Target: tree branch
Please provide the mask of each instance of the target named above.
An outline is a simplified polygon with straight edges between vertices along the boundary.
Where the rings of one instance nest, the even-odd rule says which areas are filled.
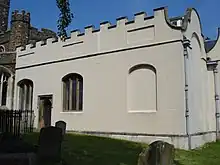
[[[66,28],[71,24],[73,18],[73,14],[71,12],[70,7],[69,0],[56,0],[57,7],[59,8],[60,12],[58,22],[57,20],[58,35],[61,39],[62,41],[66,41],[65,40],[67,36]]]

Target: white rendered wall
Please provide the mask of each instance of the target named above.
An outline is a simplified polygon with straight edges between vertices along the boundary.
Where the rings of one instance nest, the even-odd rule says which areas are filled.
[[[38,116],[37,97],[41,95],[53,94],[53,98],[52,121],[53,125],[57,120],[64,120],[67,124],[67,130],[85,131],[122,132],[133,133],[185,135],[184,96],[183,47],[181,42],[182,36],[180,31],[174,30],[169,27],[165,20],[164,9],[154,11],[154,18],[144,19],[145,14],[136,15],[134,23],[125,24],[126,19],[121,19],[117,21],[117,26],[109,29],[109,23],[102,24],[99,32],[92,32],[92,28],[87,28],[84,36],[77,36],[77,32],[71,33],[71,38],[65,42],[52,43],[50,39],[45,46],[41,46],[38,42],[36,48],[31,48],[29,44],[25,51],[18,51],[16,67],[19,69],[16,72],[16,83],[25,78],[32,80],[34,84],[33,95],[33,108]],[[63,112],[62,107],[62,77],[70,73],[77,73],[83,76],[84,87],[83,100],[83,112]],[[157,72],[153,72],[148,69],[138,70],[129,74],[129,70],[133,67],[140,64],[149,65],[154,67]],[[139,86],[137,90],[141,92],[135,92],[135,84],[142,86],[143,92]],[[71,47],[66,45],[71,43]],[[59,62],[57,60],[64,60]],[[37,119],[35,124],[37,126]]]
[[[216,130],[214,126],[215,120],[213,120],[215,115],[214,113],[215,109],[212,95],[214,91],[213,90],[213,75],[207,70],[206,61],[206,54],[205,52],[203,38],[201,34],[201,28],[200,19],[198,15],[194,9],[191,13],[191,18],[186,31],[185,30],[184,35],[191,41],[191,45],[192,49],[189,49],[189,95],[190,127],[190,131],[192,134],[206,132],[212,132]]]
[[[182,61],[180,57],[175,55],[181,51],[182,47],[181,43],[177,43],[164,46],[160,46],[153,48],[146,48],[134,51],[129,51],[122,53],[117,53],[110,55],[72,61],[26,69],[17,71],[16,82],[24,78],[27,78],[32,80],[34,84],[34,99],[33,106],[37,115],[37,96],[40,95],[53,94],[53,102],[52,119],[53,123],[59,120],[63,120],[67,122],[67,129],[71,130],[102,131],[150,133],[155,134],[159,133],[168,134],[182,134],[185,132],[184,109],[183,88],[183,77],[181,69]],[[158,109],[154,112],[149,111],[136,111],[129,112],[128,105],[127,94],[128,72],[130,68],[141,63],[153,65],[157,70],[158,75],[157,88],[158,86],[157,97],[158,101],[157,105]],[[84,100],[83,111],[78,113],[70,112],[62,112],[62,77],[71,72],[75,72],[81,74],[84,79]],[[140,93],[139,99],[145,96]],[[165,59],[172,59],[177,62],[170,61]],[[163,52],[167,53],[165,57]],[[150,85],[149,91],[152,90]],[[166,65],[162,65],[165,61]]]

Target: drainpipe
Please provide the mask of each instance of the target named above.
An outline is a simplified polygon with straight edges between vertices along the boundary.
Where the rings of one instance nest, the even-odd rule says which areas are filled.
[[[211,59],[209,59],[207,63],[208,67],[209,65],[213,71],[214,83],[214,88],[215,96],[214,94],[215,104],[215,110],[216,126],[216,140],[220,138],[219,133],[219,116],[220,118],[219,111],[219,101],[218,86],[218,77],[217,79],[218,71],[217,67],[218,65],[218,61],[211,61]]]
[[[219,139],[219,116],[220,118],[219,113],[219,101],[218,86],[218,80],[217,78],[218,70],[216,67],[213,69],[214,77],[214,82],[215,98],[215,107],[216,113],[215,111],[216,123],[216,139]]]
[[[185,112],[186,128],[186,132],[188,140],[188,148],[190,151],[191,147],[191,135],[189,131],[189,108],[188,87],[189,86],[188,83],[188,78],[189,74],[188,67],[188,52],[187,48],[189,47],[190,49],[190,41],[184,36],[183,40],[184,54],[184,65],[185,81]]]
[[[208,67],[212,68],[210,69],[213,70],[214,84],[214,88],[215,96],[214,94],[215,104],[215,111],[216,127],[216,139],[217,141],[220,137],[219,130],[219,116],[220,118],[219,109],[219,102],[220,104],[219,100],[218,87],[218,79],[217,74],[218,76],[218,71],[217,67],[218,65],[218,61],[211,61],[211,59],[208,59],[207,62]]]

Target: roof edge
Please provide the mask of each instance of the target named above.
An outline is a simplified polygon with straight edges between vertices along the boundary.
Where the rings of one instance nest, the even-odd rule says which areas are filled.
[[[166,22],[168,25],[169,26],[173,29],[179,30],[186,31],[189,23],[191,21],[191,17],[192,11],[195,11],[196,15],[197,14],[199,21],[201,30],[200,28],[201,32],[202,31],[201,20],[199,15],[196,9],[194,8],[187,8],[187,9],[184,16],[182,17],[184,17],[183,20],[182,26],[177,26],[171,23],[171,19],[168,16],[168,10],[169,9],[165,8],[164,12]]]
[[[218,30],[217,39],[216,38],[215,43],[209,51],[205,53],[210,53],[208,52],[212,51],[212,48],[213,50],[219,40],[220,36],[220,27],[218,27],[218,28],[217,32]]]

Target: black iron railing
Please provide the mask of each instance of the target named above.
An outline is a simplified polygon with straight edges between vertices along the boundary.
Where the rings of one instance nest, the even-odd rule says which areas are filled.
[[[34,113],[33,111],[34,110],[0,110],[0,133],[10,133],[16,136],[18,136],[22,133],[26,133],[33,132]]]

